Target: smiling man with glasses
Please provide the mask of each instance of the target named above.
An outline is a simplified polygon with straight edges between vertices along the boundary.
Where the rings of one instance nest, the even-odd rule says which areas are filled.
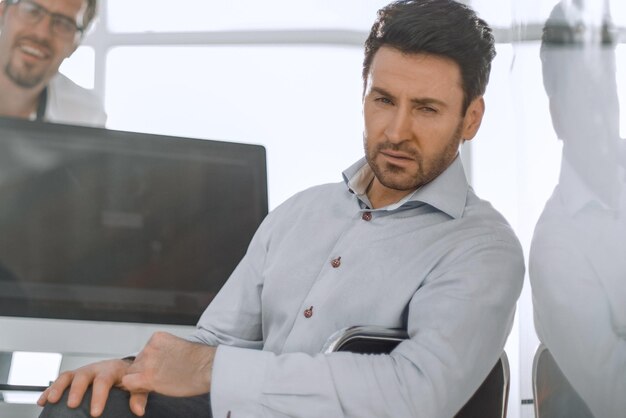
[[[78,86],[57,71],[65,58],[69,57],[77,49],[85,31],[95,16],[97,5],[95,0],[5,0],[0,2],[0,115],[14,117],[65,123],[103,126],[107,118],[101,102],[93,93]]]

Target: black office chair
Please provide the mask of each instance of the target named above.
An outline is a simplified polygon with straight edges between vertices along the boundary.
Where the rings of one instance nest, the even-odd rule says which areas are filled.
[[[510,383],[510,375],[508,359],[504,351],[501,357],[482,384],[468,401],[455,416],[455,418],[505,418],[507,413],[508,395]],[[326,354],[339,351],[346,351],[367,354],[385,354],[391,352],[400,342],[408,337],[407,331],[402,330],[368,326],[354,326],[337,331],[327,341],[322,351]]]
[[[586,404],[578,394],[567,379],[558,366],[555,360],[547,348],[542,343],[537,350],[534,358],[532,371],[535,414],[535,418],[593,418],[593,415]]]

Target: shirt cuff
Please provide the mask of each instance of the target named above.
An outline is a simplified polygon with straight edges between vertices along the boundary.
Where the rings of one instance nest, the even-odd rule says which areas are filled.
[[[213,364],[211,390],[211,407],[214,418],[226,418],[230,416],[240,418],[257,418],[262,416],[260,401],[268,363],[276,355],[271,352],[239,348],[230,346],[220,345],[217,349]]]

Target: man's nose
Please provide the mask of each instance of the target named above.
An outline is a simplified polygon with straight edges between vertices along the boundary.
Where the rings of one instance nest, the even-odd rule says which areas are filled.
[[[386,127],[385,133],[389,141],[396,142],[400,142],[409,139],[411,135],[413,120],[411,110],[401,107],[397,107],[391,116]]]

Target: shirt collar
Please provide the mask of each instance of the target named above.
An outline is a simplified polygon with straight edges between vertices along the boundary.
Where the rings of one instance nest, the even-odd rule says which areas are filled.
[[[585,183],[580,175],[574,168],[568,160],[564,158],[562,161],[558,187],[562,199],[567,211],[573,216],[590,205],[595,205],[603,210],[612,211],[619,210],[619,189],[624,187],[617,179],[616,192],[611,195],[617,199],[615,202],[609,202],[602,198],[596,193]]]
[[[465,207],[469,186],[466,178],[461,160],[458,155],[446,170],[433,180],[397,202],[380,210],[394,210],[402,207],[413,206],[417,203],[425,203],[445,213],[454,218],[461,218]],[[343,172],[343,177],[348,189],[367,205],[372,207],[366,194],[367,188],[374,177],[374,173],[363,157]]]

